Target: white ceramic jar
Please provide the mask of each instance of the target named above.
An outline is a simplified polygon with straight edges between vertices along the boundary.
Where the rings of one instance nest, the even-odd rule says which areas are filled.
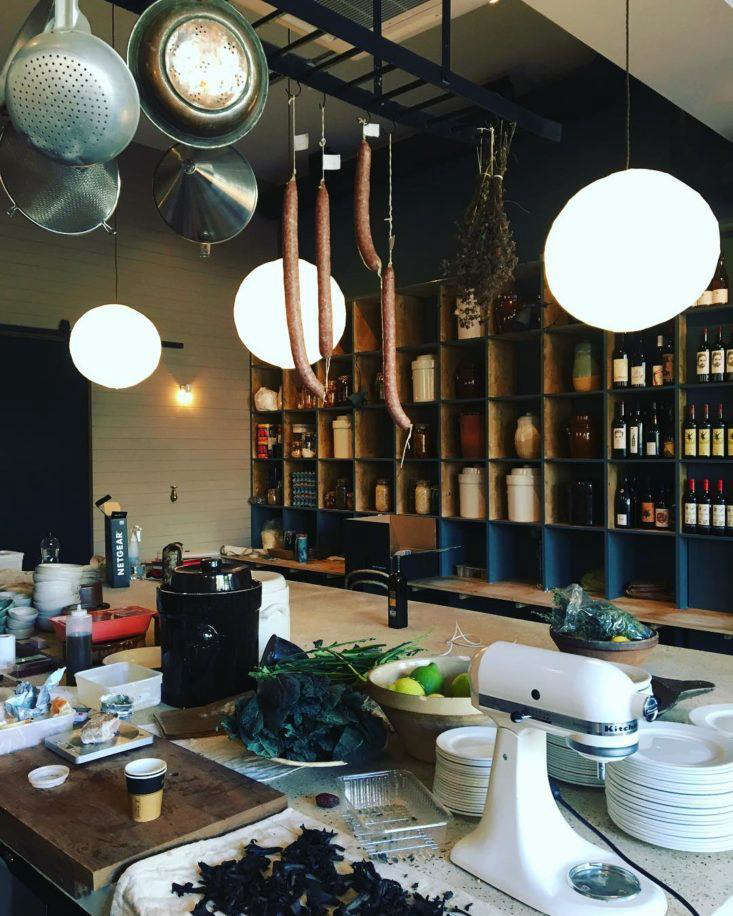
[[[333,458],[342,459],[348,460],[353,458],[352,418],[349,414],[337,416],[332,422],[333,436]]]
[[[540,521],[540,485],[538,469],[530,467],[517,467],[506,477],[507,487],[507,495],[508,517],[509,521],[529,523]]]
[[[459,476],[459,514],[462,518],[475,519],[481,519],[485,517],[485,498],[484,473],[482,468],[470,466],[465,468]]]
[[[413,402],[426,402],[435,400],[435,357],[431,354],[424,354],[417,357],[411,364],[412,371],[413,397]]]

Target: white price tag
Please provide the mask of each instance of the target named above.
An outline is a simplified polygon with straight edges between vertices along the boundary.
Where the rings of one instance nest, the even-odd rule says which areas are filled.
[[[375,122],[368,122],[363,125],[363,137],[369,137],[378,138],[380,135],[380,124]]]
[[[301,134],[296,134],[294,138],[294,147],[295,151],[304,151],[308,149],[309,145],[309,133],[303,133]]]
[[[341,166],[341,159],[340,154],[331,154],[323,153],[323,170],[339,170]]]

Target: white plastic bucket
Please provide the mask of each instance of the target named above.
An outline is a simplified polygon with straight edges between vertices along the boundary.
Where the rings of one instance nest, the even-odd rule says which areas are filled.
[[[411,364],[412,371],[413,397],[413,402],[427,402],[435,400],[435,359],[433,355],[429,354],[425,354],[416,358]]]
[[[459,514],[462,518],[481,519],[485,517],[485,501],[484,474],[482,469],[477,467],[466,467],[459,476]]]
[[[539,522],[541,514],[539,478],[535,468],[521,467],[513,470],[506,478],[507,490],[508,520],[518,522]]]

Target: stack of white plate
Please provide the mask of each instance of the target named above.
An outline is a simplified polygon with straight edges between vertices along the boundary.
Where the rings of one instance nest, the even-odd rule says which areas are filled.
[[[662,847],[692,852],[709,853],[733,850],[733,740],[714,730],[679,723],[657,722],[640,728],[639,750],[635,755],[606,768],[606,797],[609,816],[621,829],[642,840]]]
[[[699,707],[690,711],[689,716],[690,722],[697,726],[714,729],[729,738],[733,738],[733,704],[713,704]]]
[[[61,613],[63,608],[79,602],[79,589],[83,567],[75,564],[39,564],[34,571],[34,582],[33,605],[38,611],[37,623],[40,628],[46,630],[53,629],[49,619]]]
[[[433,790],[436,797],[445,807],[455,813],[471,816],[480,816],[483,812],[487,793],[496,733],[496,726],[468,726],[445,731],[436,738],[436,764]]]
[[[23,606],[19,607],[12,607],[8,610],[6,626],[7,633],[14,635],[17,640],[25,639],[32,635],[34,629],[34,625],[38,615],[36,609],[28,606]]]
[[[547,738],[547,763],[548,775],[566,783],[589,787],[602,787],[604,783],[603,776],[598,774],[599,767],[595,762],[586,758],[567,746],[565,739],[548,733]]]

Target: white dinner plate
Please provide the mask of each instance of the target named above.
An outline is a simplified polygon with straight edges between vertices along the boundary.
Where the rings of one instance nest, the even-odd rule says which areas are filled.
[[[728,738],[733,738],[733,704],[714,704],[696,708],[690,711],[689,716],[690,722],[695,726],[713,729],[720,732]]]
[[[702,772],[713,772],[729,768],[733,771],[733,740],[727,739],[719,732],[706,728],[673,722],[655,722],[639,730],[639,750],[622,764],[636,769],[650,767],[667,772],[674,773],[676,777],[689,776],[695,777]]]
[[[490,765],[493,755],[494,746],[496,738],[496,726],[467,726],[448,730],[440,734],[436,740],[436,745],[445,756],[458,762],[465,761],[473,762],[480,765]]]

